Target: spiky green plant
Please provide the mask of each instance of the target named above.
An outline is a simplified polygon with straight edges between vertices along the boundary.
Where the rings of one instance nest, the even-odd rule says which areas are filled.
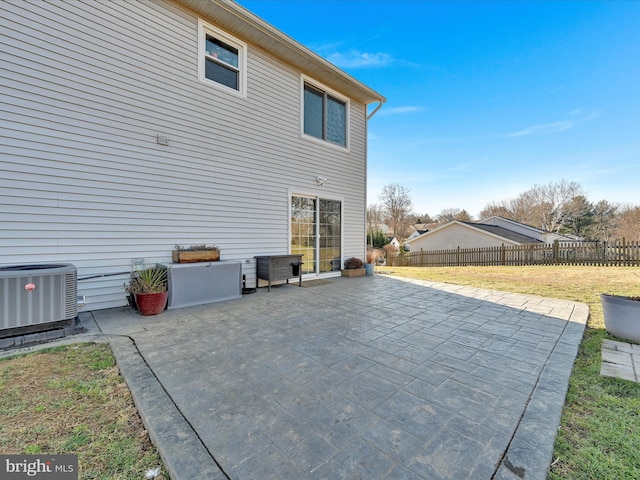
[[[130,282],[125,285],[125,290],[132,295],[145,294],[161,293],[167,290],[167,267],[163,265],[143,265],[141,266],[135,266],[134,270],[131,274]]]

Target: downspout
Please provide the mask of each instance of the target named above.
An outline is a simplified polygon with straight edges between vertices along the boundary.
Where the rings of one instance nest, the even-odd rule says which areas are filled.
[[[377,112],[382,106],[385,102],[385,99],[380,99],[378,104],[376,108],[367,116],[367,121],[369,121]]]
[[[381,98],[377,106],[366,118],[367,122],[373,117],[382,106],[385,102],[385,98]],[[367,140],[366,145],[367,151],[366,156],[367,160],[365,166],[365,179],[368,177],[368,137]],[[365,231],[365,263],[366,261],[366,255],[368,247],[367,239],[367,235]],[[365,225],[367,225],[367,217],[366,219],[367,211],[367,206],[365,203]],[[366,179],[365,182],[365,200],[367,196],[367,184]],[[368,136],[368,127],[367,129],[367,138]]]

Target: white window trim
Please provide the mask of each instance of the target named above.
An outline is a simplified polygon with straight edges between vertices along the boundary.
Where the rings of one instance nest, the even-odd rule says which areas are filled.
[[[216,27],[198,18],[198,77],[199,81],[206,85],[214,87],[240,96],[246,98],[247,94],[247,44],[230,35]],[[232,46],[238,50],[239,90],[234,89],[206,78],[205,73],[206,37],[207,33]]]
[[[350,109],[351,111],[350,99],[330,88],[304,75],[301,75],[300,80],[300,136],[306,140],[343,151],[350,151]],[[322,139],[309,135],[304,132],[304,89],[305,83],[332,96],[345,103],[346,112],[345,116],[346,128],[346,145],[344,146]]]

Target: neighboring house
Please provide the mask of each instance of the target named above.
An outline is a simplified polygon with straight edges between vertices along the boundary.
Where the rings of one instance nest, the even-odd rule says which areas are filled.
[[[556,240],[563,241],[574,241],[565,236],[544,231],[499,217],[493,217],[478,223],[464,222],[455,220],[412,239],[407,242],[412,252],[423,250],[444,250],[458,248],[469,248],[492,247],[507,245],[539,244],[552,243]]]
[[[0,143],[0,184],[3,204],[0,213],[0,265],[71,262],[78,267],[78,295],[85,295],[84,311],[126,305],[123,286],[135,258],[169,262],[174,244],[219,244],[223,260],[241,260],[248,287],[256,284],[254,256],[304,252],[305,277],[337,275],[345,258],[365,256],[367,105],[381,106],[386,99],[231,0],[212,0],[88,2],[48,2],[38,1],[0,2],[1,39],[0,104],[2,131]]]
[[[543,230],[498,216],[493,216],[483,220],[478,224],[487,225],[493,225],[531,237],[543,243],[547,244],[555,242],[556,240],[562,243],[565,242],[580,242],[584,241],[584,238],[573,235],[567,235],[550,232]]]
[[[386,224],[382,224],[378,226],[379,230],[386,236],[389,243],[393,243],[395,247],[396,245],[398,248],[401,244],[400,240],[394,234],[394,230],[390,225]],[[413,235],[415,231],[415,227],[412,225],[405,227],[404,233],[408,233],[407,237],[405,241],[412,235]]]
[[[430,230],[426,229],[422,230],[416,229],[417,230],[413,230],[412,232],[406,240],[407,241],[411,240],[425,233]]]
[[[401,244],[397,238],[395,237],[393,237],[388,243],[397,249],[399,249],[401,245]]]

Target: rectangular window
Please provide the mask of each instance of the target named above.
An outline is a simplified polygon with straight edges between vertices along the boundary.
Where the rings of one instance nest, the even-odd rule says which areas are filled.
[[[206,60],[205,77],[208,79],[237,90],[239,90],[238,50],[207,34],[206,39]]]
[[[325,91],[305,83],[303,99],[304,103],[304,112],[303,129],[304,133],[319,139],[325,140],[334,144],[346,147],[347,143],[347,103]]]
[[[216,28],[199,20],[199,77],[201,81],[235,91],[245,96],[246,74],[246,44],[241,42]]]

